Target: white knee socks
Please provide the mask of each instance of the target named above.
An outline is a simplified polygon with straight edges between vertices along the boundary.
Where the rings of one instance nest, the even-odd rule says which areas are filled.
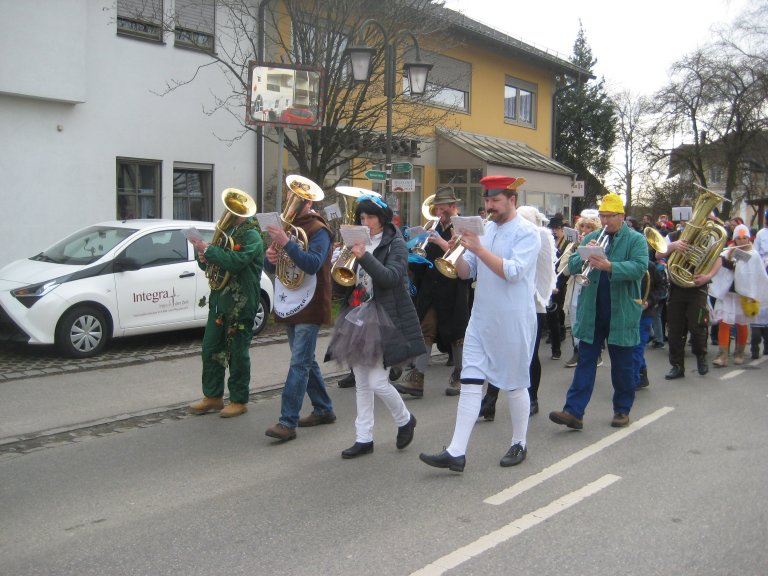
[[[447,449],[448,453],[454,456],[459,456],[464,455],[475,423],[478,417],[482,400],[482,384],[478,385],[472,384],[462,384],[457,409],[457,413],[454,434],[450,445]]]
[[[527,432],[530,413],[530,397],[527,389],[512,390],[507,393],[513,430],[511,446],[519,442],[524,448],[526,445]]]

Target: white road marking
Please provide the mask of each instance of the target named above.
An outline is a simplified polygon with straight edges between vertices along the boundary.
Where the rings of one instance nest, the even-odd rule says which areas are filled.
[[[547,505],[517,519],[499,529],[482,536],[473,542],[454,551],[436,560],[411,574],[411,576],[438,576],[514,537],[593,495],[622,478],[612,474],[607,474],[599,479],[554,501]]]
[[[750,365],[758,366],[766,361],[768,361],[768,356],[764,355],[762,356],[761,356],[757,359],[750,361]]]
[[[739,376],[745,372],[745,370],[741,369],[737,369],[739,370],[733,370],[727,373],[720,377],[721,380],[728,380],[736,377]]]
[[[610,446],[674,410],[672,407],[663,407],[655,412],[634,422],[628,427],[620,430],[544,469],[540,472],[524,479],[507,489],[484,500],[487,504],[500,505],[579,463],[589,457]]]

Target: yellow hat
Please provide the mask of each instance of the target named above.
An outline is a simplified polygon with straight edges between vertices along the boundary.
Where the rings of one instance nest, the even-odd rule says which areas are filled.
[[[617,194],[609,193],[604,196],[598,209],[599,212],[604,213],[619,213],[623,214],[625,212],[623,203],[621,199]]]

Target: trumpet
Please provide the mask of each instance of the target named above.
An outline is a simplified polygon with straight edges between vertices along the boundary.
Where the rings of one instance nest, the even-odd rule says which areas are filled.
[[[583,286],[587,286],[591,283],[588,277],[592,270],[592,266],[589,262],[585,262],[581,272],[575,276],[575,281]],[[606,227],[603,227],[596,240],[597,245],[605,249],[609,241],[609,237],[606,234]]]
[[[423,230],[431,232],[436,227],[440,217],[436,215],[435,207],[432,203],[435,195],[433,194],[426,198],[422,204],[422,215],[427,221]],[[412,253],[422,257],[426,258],[426,248],[430,237],[428,236],[420,245],[413,248]]]
[[[346,287],[354,285],[356,280],[355,265],[356,267],[356,258],[352,253],[350,247],[345,245],[341,250],[331,270],[332,279],[339,284]],[[355,205],[349,199],[357,199],[364,195],[380,197],[380,194],[366,189],[347,186],[338,186],[334,189],[339,193],[345,196],[344,200],[346,208],[345,215],[346,224],[351,224],[354,219],[355,210],[350,208]]]
[[[446,251],[442,257],[435,260],[434,264],[440,273],[449,278],[454,279],[458,277],[458,273],[456,267],[458,260],[466,248],[460,244],[462,236],[461,234],[455,237],[453,246]],[[495,214],[491,212],[482,222],[483,226],[492,221]]]
[[[568,262],[574,251],[576,247],[577,242],[571,241],[573,242],[568,243],[562,253],[557,263],[556,270],[556,276],[560,277],[559,276],[565,272],[568,268]]]

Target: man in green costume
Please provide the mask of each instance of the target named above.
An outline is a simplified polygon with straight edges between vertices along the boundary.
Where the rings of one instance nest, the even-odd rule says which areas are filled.
[[[220,411],[220,417],[234,417],[246,412],[249,398],[250,364],[249,351],[254,321],[260,300],[260,283],[264,254],[264,245],[255,220],[251,218],[238,217],[226,233],[232,237],[234,244],[226,249],[208,243],[201,239],[189,239],[196,249],[200,268],[206,270],[209,265],[215,265],[230,274],[229,281],[221,289],[212,290],[209,299],[209,313],[202,346],[203,371],[202,376],[203,399],[190,405],[190,412],[197,415]],[[223,400],[226,367],[229,371],[228,387],[230,395],[230,403],[225,408]]]

